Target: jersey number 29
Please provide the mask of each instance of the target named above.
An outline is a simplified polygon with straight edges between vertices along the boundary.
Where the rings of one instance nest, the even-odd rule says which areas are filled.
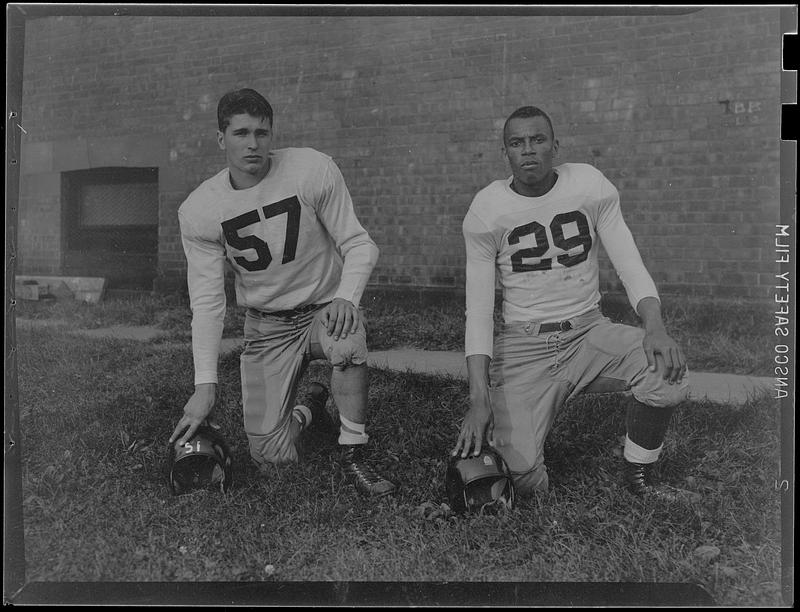
[[[549,227],[554,246],[562,249],[566,252],[557,256],[557,262],[565,267],[573,266],[586,260],[592,245],[592,239],[587,218],[580,210],[557,214],[550,223]],[[553,262],[551,258],[541,258],[546,252],[550,249],[546,227],[535,221],[514,228],[508,237],[509,245],[515,245],[519,243],[521,237],[533,235],[536,243],[534,247],[519,249],[511,257],[513,272],[526,272],[552,269]],[[576,235],[565,238],[564,233],[564,226],[572,222],[576,223],[578,231]],[[569,254],[569,250],[577,247],[583,247],[579,253]],[[523,259],[540,258],[537,263],[525,263]]]

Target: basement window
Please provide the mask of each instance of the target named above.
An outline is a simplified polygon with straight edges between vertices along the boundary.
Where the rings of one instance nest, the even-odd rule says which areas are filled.
[[[158,235],[158,168],[103,167],[63,173],[65,242],[70,251],[109,251],[119,253],[157,253]]]

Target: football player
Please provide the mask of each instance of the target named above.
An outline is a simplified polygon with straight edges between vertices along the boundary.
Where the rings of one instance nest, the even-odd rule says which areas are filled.
[[[330,417],[324,408],[328,393],[323,385],[313,384],[310,396],[296,406],[298,380],[311,359],[325,359],[332,365],[331,392],[340,414],[338,441],[341,448],[341,469],[362,495],[375,498],[394,492],[395,485],[372,469],[365,454],[368,388],[365,329],[358,305],[378,255],[378,248],[356,218],[351,197],[339,168],[329,156],[310,148],[273,148],[273,108],[259,92],[246,88],[226,93],[218,103],[218,145],[225,154],[228,166],[193,190],[178,210],[181,237],[187,261],[187,278],[192,314],[192,342],[195,388],[169,441],[183,445],[213,412],[218,379],[217,368],[226,304],[224,276],[226,259],[234,273],[237,304],[247,307],[243,333],[245,344],[240,363],[244,425],[252,457],[259,466],[297,461],[300,436],[315,420],[318,425]]]
[[[651,467],[658,458],[674,407],[688,396],[687,366],[683,353],[664,328],[657,291],[621,213],[618,190],[601,172],[589,164],[567,163],[553,166],[559,148],[549,116],[537,107],[525,106],[512,113],[504,124],[503,149],[513,175],[493,182],[475,195],[462,226],[466,249],[466,323],[465,346],[470,392],[469,406],[452,454],[476,452],[488,441],[503,455],[512,470],[518,495],[547,490],[548,476],[542,451],[557,410],[569,399],[584,391],[631,391],[632,400],[626,414],[626,437],[624,447],[624,481],[633,493],[675,500],[681,492],[652,481]],[[601,241],[630,298],[644,328],[611,323],[600,311],[598,253]],[[502,290],[503,326],[497,338],[493,339],[493,308],[496,275]]]

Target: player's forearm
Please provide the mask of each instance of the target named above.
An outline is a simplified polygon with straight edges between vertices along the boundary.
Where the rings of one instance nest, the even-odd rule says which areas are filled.
[[[643,261],[632,234],[623,219],[617,202],[608,218],[602,226],[598,226],[598,234],[613,265],[622,282],[631,305],[638,310],[638,305],[644,298],[651,297],[658,298],[657,288]]]
[[[466,359],[470,393],[470,397],[472,401],[481,400],[488,397],[489,389],[489,372],[490,356],[482,354],[468,355]]]
[[[343,255],[344,263],[339,286],[334,297],[345,299],[358,306],[366,287],[373,269],[377,262],[379,254],[378,246],[367,236],[366,240],[349,248]]]
[[[468,258],[466,270],[466,307],[465,352],[466,356],[481,354],[491,357],[493,353],[494,315],[495,293],[495,271],[493,259],[479,257],[470,250],[468,242]]]
[[[662,330],[665,328],[662,317],[660,301],[654,297],[645,297],[637,303],[637,312],[643,323],[644,328],[648,331]]]
[[[193,315],[191,324],[192,336],[192,344],[195,378],[195,384],[212,383],[218,383],[217,367],[226,311],[226,302],[223,283],[215,280],[209,291],[202,291],[200,283],[191,284],[193,279],[190,275],[190,298]]]
[[[191,324],[195,379],[195,384],[217,383],[217,366],[226,310],[226,300],[224,288],[224,274],[221,261],[218,257],[197,257],[189,260],[187,279],[191,308],[193,315]]]
[[[217,365],[226,309],[226,299],[224,285],[224,245],[195,228],[185,215],[180,215],[182,242],[187,260],[187,283],[192,313],[191,328],[195,378],[195,384],[217,383]]]
[[[210,384],[216,385],[218,378],[217,366],[224,323],[224,320],[216,317],[205,317],[196,313],[192,321],[192,346],[195,375],[194,379],[195,385]]]

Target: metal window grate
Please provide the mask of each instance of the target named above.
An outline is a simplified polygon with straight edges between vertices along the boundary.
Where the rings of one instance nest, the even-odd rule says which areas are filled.
[[[65,221],[65,237],[67,250],[77,252],[103,252],[111,256],[115,254],[156,254],[158,246],[158,168],[103,167],[64,173]]]
[[[79,203],[79,225],[84,228],[103,226],[158,226],[158,183],[126,182],[124,183],[102,184],[93,183],[83,184],[80,190]]]

